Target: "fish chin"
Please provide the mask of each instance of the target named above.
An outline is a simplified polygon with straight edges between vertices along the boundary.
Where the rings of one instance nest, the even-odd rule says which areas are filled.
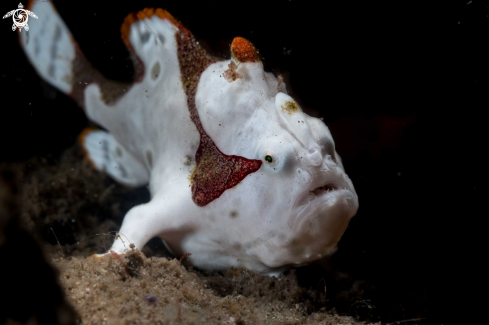
[[[315,197],[306,203],[299,206],[296,218],[289,221],[289,227],[298,234],[301,244],[309,246],[310,250],[313,254],[323,254],[335,246],[340,239],[347,227],[350,220],[356,213],[358,209],[358,198],[355,192],[349,189],[336,189],[324,190],[320,189],[313,193]]]

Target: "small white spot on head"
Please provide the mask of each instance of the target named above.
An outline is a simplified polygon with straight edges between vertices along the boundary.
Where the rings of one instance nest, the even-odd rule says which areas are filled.
[[[321,155],[319,151],[317,150],[314,151],[314,152],[308,155],[308,159],[311,164],[311,165],[315,166],[319,166],[322,164],[322,160],[323,160]]]

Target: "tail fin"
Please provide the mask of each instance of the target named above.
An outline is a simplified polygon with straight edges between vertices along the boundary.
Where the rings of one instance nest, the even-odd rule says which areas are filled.
[[[84,88],[91,83],[96,83],[100,86],[104,101],[110,103],[119,97],[128,89],[130,85],[108,80],[89,63],[79,48],[72,35],[53,5],[50,1],[31,0],[26,8],[37,15],[38,19],[29,20],[30,27],[29,32],[19,33],[20,43],[29,59],[40,76],[52,85],[75,100],[85,110],[84,95]]]

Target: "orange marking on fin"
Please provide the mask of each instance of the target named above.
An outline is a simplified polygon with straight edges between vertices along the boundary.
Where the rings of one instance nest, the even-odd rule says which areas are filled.
[[[129,15],[125,17],[123,24],[121,26],[121,35],[124,42],[128,48],[132,48],[131,47],[129,40],[129,35],[130,27],[137,19],[135,13],[130,13]]]
[[[150,18],[155,15],[160,18],[169,20],[172,24],[179,28],[179,29],[189,33],[185,27],[181,24],[167,11],[160,8],[155,9],[153,8],[146,8],[136,13],[131,13],[125,17],[124,21],[121,27],[121,35],[124,42],[128,48],[133,48],[130,44],[129,38],[130,28],[132,24],[138,20],[143,20],[147,18]]]
[[[240,37],[235,37],[231,45],[231,54],[237,61],[242,62],[256,62],[260,61],[258,54],[256,49],[251,42],[244,38]]]
[[[92,127],[88,127],[83,130],[78,137],[78,141],[80,144],[81,145],[84,157],[88,162],[91,166],[92,168],[97,169],[95,165],[91,159],[86,149],[85,150],[84,141],[85,137],[90,133],[94,131],[96,131],[99,129]]]

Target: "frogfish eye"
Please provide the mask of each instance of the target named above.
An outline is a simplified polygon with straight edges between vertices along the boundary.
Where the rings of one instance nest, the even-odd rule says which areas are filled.
[[[273,159],[271,155],[266,155],[265,157],[265,161],[269,162],[267,163],[272,163],[273,161]]]

